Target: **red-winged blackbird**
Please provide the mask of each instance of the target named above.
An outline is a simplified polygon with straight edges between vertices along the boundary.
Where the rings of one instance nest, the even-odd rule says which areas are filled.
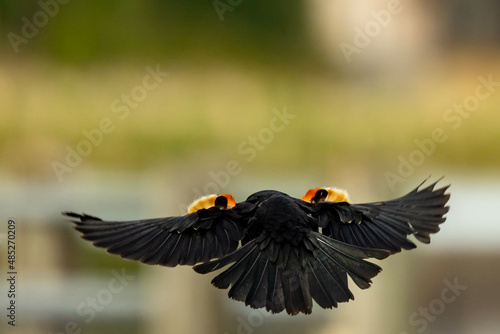
[[[354,298],[348,287],[348,274],[360,289],[369,288],[372,278],[382,271],[380,267],[363,259],[370,258],[383,259],[392,254],[417,247],[407,237],[412,234],[421,242],[430,243],[430,233],[436,233],[449,209],[446,205],[450,195],[445,193],[448,186],[435,190],[436,182],[422,189],[421,185],[405,196],[389,201],[364,204],[349,204],[346,192],[333,188],[318,188],[309,190],[301,200],[281,192],[270,190],[260,191],[249,196],[247,200],[236,204],[233,197],[227,194],[206,196],[194,202],[184,216],[128,221],[103,221],[96,217],[68,212],[62,214],[75,219],[76,229],[83,233],[83,238],[113,254],[152,265],[157,264],[170,267],[181,265],[193,265],[196,272],[204,274],[230,266],[212,280],[213,285],[222,289],[230,288],[228,296],[254,308],[263,308],[274,313],[286,310],[288,314],[312,313],[312,299],[323,308],[330,308]]]

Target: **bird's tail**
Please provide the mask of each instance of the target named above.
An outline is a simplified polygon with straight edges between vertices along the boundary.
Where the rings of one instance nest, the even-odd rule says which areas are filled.
[[[203,274],[215,271],[232,263],[232,265],[213,279],[211,284],[222,289],[231,288],[228,295],[232,298],[244,302],[254,308],[265,308],[275,314],[286,309],[287,313],[294,315],[300,312],[307,314],[311,313],[313,299],[323,308],[337,307],[338,302],[345,302],[354,298],[348,287],[347,274],[360,288],[365,289],[370,286],[371,279],[381,271],[380,267],[362,259],[371,258],[383,259],[389,255],[387,251],[353,246],[332,239],[315,232],[309,232],[303,241],[303,245],[293,246],[287,243],[278,244],[272,240],[255,239],[232,253],[220,259],[195,266],[193,270]]]

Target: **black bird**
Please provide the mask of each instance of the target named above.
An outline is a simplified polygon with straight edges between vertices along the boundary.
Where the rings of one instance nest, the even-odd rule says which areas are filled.
[[[247,200],[236,204],[233,197],[227,194],[206,196],[194,202],[184,216],[128,221],[103,221],[97,217],[69,212],[62,213],[74,219],[75,228],[96,246],[127,259],[138,260],[147,264],[173,267],[179,265],[193,265],[196,272],[204,274],[228,267],[212,280],[213,285],[222,289],[230,288],[228,296],[256,308],[264,308],[273,313],[285,311],[292,315],[299,313],[311,314],[313,300],[324,309],[355,298],[348,287],[348,275],[360,289],[369,288],[372,278],[382,271],[380,267],[363,259],[370,258],[383,259],[404,249],[412,249],[417,246],[407,238],[412,235],[421,242],[430,243],[430,233],[437,233],[449,209],[446,205],[451,195],[445,193],[449,186],[436,189],[436,182],[422,189],[422,184],[405,196],[388,201],[363,204],[349,204],[346,192],[335,188],[317,188],[309,190],[301,200],[278,191],[264,190],[250,195]]]

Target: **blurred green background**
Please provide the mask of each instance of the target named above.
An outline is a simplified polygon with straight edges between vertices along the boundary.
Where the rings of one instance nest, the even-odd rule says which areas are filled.
[[[500,5],[494,1],[475,3],[464,1],[319,1],[148,1],[4,1],[0,1],[0,188],[2,283],[6,274],[6,238],[8,218],[17,223],[18,327],[9,326],[2,315],[2,333],[32,333],[89,332],[96,333],[279,333],[498,333],[498,305],[482,299],[494,300],[500,294],[497,288],[499,248],[494,236],[500,233],[495,201],[500,200],[500,112]],[[189,268],[151,268],[110,255],[83,242],[59,213],[66,210],[81,211],[108,219],[131,219],[182,214],[186,204],[205,193],[232,193],[238,201],[263,188],[278,189],[300,198],[310,187],[326,185],[348,188],[353,202],[376,201],[398,196],[412,189],[430,175],[433,180],[445,175],[444,184],[452,183],[449,219],[431,245],[395,256],[383,262],[384,271],[369,291],[354,291],[357,300],[333,310],[322,310],[316,305],[312,317],[273,316],[243,307],[209,285],[210,278],[194,274]],[[469,287],[451,304],[439,303],[442,290],[455,279]],[[109,295],[109,281],[122,269],[134,276],[120,293]],[[419,313],[425,306],[431,310],[429,318]],[[7,306],[6,292],[2,289],[0,301]]]

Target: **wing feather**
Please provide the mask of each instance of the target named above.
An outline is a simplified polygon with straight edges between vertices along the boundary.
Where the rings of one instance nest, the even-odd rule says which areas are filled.
[[[201,210],[182,216],[119,222],[121,221],[104,221],[99,218],[88,215],[69,212],[62,213],[71,218],[75,225],[75,229],[81,232],[83,238],[88,240],[98,247],[105,248],[109,253],[116,254],[128,259],[137,260],[147,264],[157,264],[165,266],[190,265],[221,257],[237,249],[239,241],[243,238],[248,219],[249,208],[247,203],[243,203],[240,207],[236,206],[231,209],[220,209],[216,207]]]
[[[317,218],[318,224],[322,229],[323,234],[337,240],[361,247],[378,248],[388,250],[392,253],[396,253],[404,249],[412,249],[417,246],[407,237],[414,234],[416,239],[424,243],[430,243],[430,234],[438,232],[442,223],[447,219],[443,216],[450,210],[446,204],[451,196],[445,193],[449,186],[435,189],[437,181],[421,190],[419,186],[406,195],[399,198],[383,202],[377,202],[362,204],[356,204],[327,202],[310,205],[315,206],[312,215]]]

